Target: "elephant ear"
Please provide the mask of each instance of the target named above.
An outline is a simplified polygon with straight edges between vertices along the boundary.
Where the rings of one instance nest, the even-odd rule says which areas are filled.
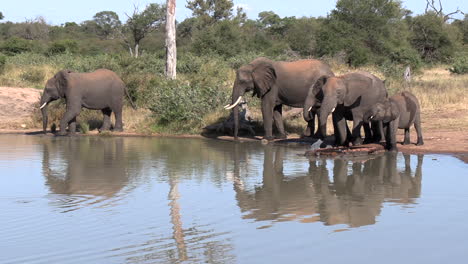
[[[63,71],[59,71],[55,76],[56,82],[56,86],[58,93],[62,98],[65,97],[66,91],[68,90],[69,82],[69,74],[73,72],[69,70],[61,70]]]
[[[392,120],[394,120],[400,116],[400,110],[397,103],[394,101],[390,99],[389,101],[388,99],[390,113],[391,119]]]
[[[323,99],[323,87],[324,87],[329,77],[328,75],[323,75],[322,77],[321,75],[313,85],[312,90],[313,95],[317,97],[322,97],[322,98],[318,98],[321,100]]]
[[[358,101],[367,88],[365,87],[371,87],[372,85],[372,79],[368,77],[361,75],[357,74],[353,74],[345,80],[346,86],[346,90],[344,95],[343,96],[344,98],[343,102],[345,106],[351,106],[354,104],[360,103]]]
[[[276,81],[276,74],[275,69],[274,69],[272,64],[267,62],[262,62],[255,67],[252,73],[255,89],[255,95],[256,93],[259,98],[261,98],[269,91]]]

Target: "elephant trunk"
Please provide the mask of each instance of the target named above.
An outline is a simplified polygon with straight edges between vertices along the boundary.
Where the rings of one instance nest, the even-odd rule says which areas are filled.
[[[325,137],[326,135],[326,127],[328,115],[334,111],[337,105],[337,103],[336,99],[332,99],[326,98],[320,108],[319,115],[319,132],[321,133],[321,137]]]
[[[311,121],[312,117],[311,116],[311,111],[316,102],[315,95],[313,96],[308,96],[304,104],[303,111],[303,117],[306,122],[307,122]]]
[[[243,91],[240,90],[236,84],[235,84],[233,89],[232,98],[232,103],[229,105],[225,106],[225,109],[233,109],[234,121],[234,138],[236,139],[238,138],[239,122],[239,104],[242,100]]]
[[[44,91],[44,93],[41,98],[40,103],[40,108],[42,115],[43,128],[43,132],[46,133],[47,129],[48,121],[48,104],[51,100],[50,96],[46,93]]]

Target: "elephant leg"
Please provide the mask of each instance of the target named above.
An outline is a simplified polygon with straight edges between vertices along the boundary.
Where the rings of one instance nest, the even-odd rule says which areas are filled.
[[[66,128],[72,119],[76,118],[76,116],[80,113],[81,107],[82,106],[76,105],[68,105],[67,103],[67,109],[65,113],[60,122],[60,130],[58,134],[59,135],[66,135]]]
[[[314,135],[313,136],[314,138],[323,139],[327,136],[322,134],[322,130],[319,128],[323,126],[325,131],[326,131],[326,128],[327,124],[321,124],[320,118],[319,118],[317,114],[317,129]],[[312,123],[312,133],[314,130],[314,123]]]
[[[347,140],[346,138],[347,134],[347,126],[346,121],[343,115],[335,112],[332,113],[333,125],[334,126],[335,144],[339,146],[344,146]]]
[[[76,132],[76,117],[74,117],[69,123],[68,125],[69,129],[69,134],[75,134]]]
[[[421,113],[417,112],[415,117],[415,121],[414,124],[417,135],[417,141],[416,145],[423,145],[424,143],[422,134],[421,123],[420,114]]]
[[[115,126],[113,130],[118,132],[122,132],[123,130],[123,123],[122,110],[121,108],[119,109],[114,111],[115,119]]]
[[[399,122],[399,118],[398,118],[390,122],[389,123],[387,129],[387,149],[390,151],[398,151],[396,144],[396,135],[398,127]]]
[[[278,105],[274,107],[273,113],[273,117],[274,121],[279,133],[278,138],[282,139],[286,139],[287,137],[284,128],[284,124],[282,118],[282,105]]]
[[[266,98],[265,100],[265,97],[262,101],[262,113],[264,126],[264,130],[265,136],[264,134],[264,139],[270,140],[274,139],[272,131],[273,119],[273,108]]]
[[[404,138],[403,145],[407,145],[410,144],[410,135],[409,128],[405,128],[404,134]]]
[[[353,120],[352,139],[352,144],[356,146],[362,144],[361,132],[361,128],[363,123],[362,118],[361,118],[353,113]]]
[[[374,143],[380,143],[380,142],[384,137],[383,122],[381,121],[372,121],[371,123],[371,127],[373,135],[373,139]]]
[[[310,113],[311,118],[312,119],[307,122],[307,126],[305,131],[304,134],[305,137],[312,137],[314,136],[315,126],[315,113],[310,112],[312,113]]]
[[[366,144],[373,143],[373,134],[371,130],[370,124],[369,123],[365,123],[363,124],[365,136],[364,143]]]
[[[101,110],[103,114],[103,123],[100,129],[99,128],[99,132],[110,130],[111,124],[111,116],[112,110],[108,108],[106,108]]]

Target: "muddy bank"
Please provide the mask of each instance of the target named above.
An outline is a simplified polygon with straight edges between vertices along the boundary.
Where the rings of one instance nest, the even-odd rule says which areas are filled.
[[[422,146],[415,146],[416,135],[412,135],[410,145],[402,145],[403,134],[399,134],[397,139],[399,143],[397,146],[400,152],[411,154],[449,154],[456,155],[465,161],[468,161],[468,135],[460,131],[427,131],[424,137],[425,144]],[[235,141],[233,137],[229,136],[201,135],[179,134],[181,135],[161,134],[147,134],[132,132],[108,132],[101,134],[96,131],[91,131],[86,134],[77,133],[75,136],[108,136],[131,137],[157,137],[180,138],[201,138],[228,141]],[[311,144],[315,142],[315,139],[305,138],[301,138],[297,135],[291,135],[285,140],[276,140],[270,143],[279,144],[298,145]],[[0,134],[19,134],[26,135],[55,136],[51,133],[44,134],[38,129],[0,129]],[[246,138],[240,137],[238,142],[256,142],[266,144],[260,136]]]

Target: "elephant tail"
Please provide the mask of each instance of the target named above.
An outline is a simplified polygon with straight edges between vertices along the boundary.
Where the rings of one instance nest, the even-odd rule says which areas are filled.
[[[132,108],[136,110],[137,108],[133,101],[132,102],[132,98],[131,98],[127,88],[128,87],[124,86],[124,90],[129,102],[130,102],[130,103],[132,107]]]

